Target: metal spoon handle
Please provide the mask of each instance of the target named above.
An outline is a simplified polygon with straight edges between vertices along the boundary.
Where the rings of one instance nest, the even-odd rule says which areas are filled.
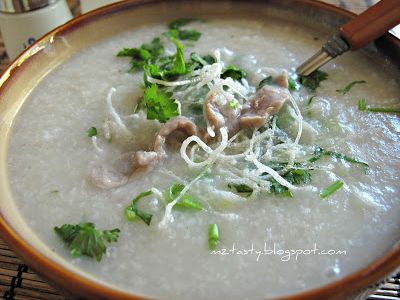
[[[375,5],[371,7],[341,27],[338,34],[333,37],[325,43],[320,51],[314,55],[303,64],[297,68],[297,73],[300,75],[308,75],[337,56],[349,50],[357,50],[382,35],[395,26],[400,23],[400,0],[382,0]]]

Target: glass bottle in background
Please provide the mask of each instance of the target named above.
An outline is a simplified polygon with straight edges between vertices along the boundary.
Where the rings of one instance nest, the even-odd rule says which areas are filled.
[[[80,1],[81,5],[81,12],[84,13],[88,12],[89,11],[100,7],[106,5],[116,2],[121,1],[119,0],[82,0]]]
[[[0,29],[8,56],[12,60],[37,39],[54,28],[63,24],[72,18],[71,12],[65,0],[0,0]]]

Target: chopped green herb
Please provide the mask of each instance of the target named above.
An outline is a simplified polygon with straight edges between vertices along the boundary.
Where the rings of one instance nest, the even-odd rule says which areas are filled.
[[[144,65],[151,61],[154,62],[164,53],[164,48],[159,37],[153,39],[151,43],[147,43],[143,44],[140,48],[124,48],[116,55],[119,57],[132,57],[131,63],[131,67],[130,72],[141,71]]]
[[[153,84],[146,88],[144,94],[144,98],[143,102],[146,107],[147,111],[147,119],[152,120],[156,119],[163,123],[164,123],[172,117],[179,115],[178,109],[178,105],[172,97],[172,93],[170,92],[159,91],[157,85]]]
[[[310,105],[312,101],[316,96],[315,95],[311,96],[308,100],[307,105]]]
[[[363,98],[359,100],[358,105],[358,109],[361,111],[366,111],[367,109],[367,107],[366,100]]]
[[[271,183],[270,192],[274,194],[292,198],[293,197],[293,193],[286,187],[282,185],[274,179],[271,179],[270,181]]]
[[[236,99],[232,99],[234,100],[230,100],[229,103],[230,108],[235,109],[238,107],[239,103]]]
[[[190,57],[192,61],[192,62],[196,62],[200,64],[202,67],[206,65],[212,64],[216,62],[215,58],[212,56],[211,55],[201,56],[199,54],[192,52],[194,53],[191,53]]]
[[[245,193],[247,198],[248,197],[252,195],[251,194],[253,193],[253,188],[252,188],[245,184],[239,184],[229,183],[228,186],[230,189],[234,189],[239,193]]]
[[[366,100],[363,98],[364,99],[360,99],[358,103],[358,107],[360,111],[378,112],[385,113],[400,113],[400,108],[394,108],[376,107],[370,107],[370,106],[366,104]]]
[[[225,79],[229,77],[230,77],[234,80],[238,80],[247,76],[246,72],[244,70],[240,69],[233,65],[228,65],[221,75],[221,78]]]
[[[197,41],[201,36],[201,33],[195,30],[179,30],[177,36],[178,39],[183,40]]]
[[[267,77],[260,81],[259,86],[258,84],[258,89],[260,89],[266,85],[271,85],[273,83],[273,79],[271,75]]]
[[[97,134],[97,128],[95,127],[90,127],[87,131],[87,135],[90,137],[96,136]]]
[[[189,108],[194,114],[198,115],[202,115],[203,113],[203,104],[199,103],[193,103],[191,104],[190,104]]]
[[[198,19],[192,18],[183,18],[175,20],[170,23],[169,22],[168,28],[171,29],[179,29],[179,28],[188,24],[195,21],[198,21]]]
[[[200,203],[192,198],[192,197],[185,193],[181,198],[174,206],[174,208],[188,209],[192,209],[198,211],[204,210],[201,204],[202,203]],[[183,184],[173,183],[165,193],[165,198],[167,202],[168,203],[169,203],[176,199],[185,187]]]
[[[339,180],[337,180],[331,185],[324,189],[320,192],[320,196],[321,198],[325,198],[331,195],[341,188],[342,188],[344,184],[343,181]]]
[[[296,168],[292,168],[282,175],[282,177],[292,184],[295,185],[305,184],[311,182],[311,173],[307,170]],[[289,197],[293,197],[292,192],[286,187],[282,185],[274,179],[270,179],[271,185],[270,192],[275,194],[279,194],[283,196]],[[277,164],[277,165],[270,167],[277,171],[281,171],[285,166],[281,164]]]
[[[136,217],[138,217],[142,220],[148,225],[150,225],[152,217],[152,216],[153,215],[143,211],[137,207],[137,202],[142,198],[150,195],[154,193],[151,191],[147,191],[141,193],[136,197],[133,199],[131,204],[125,210],[125,215],[128,221],[132,221],[136,219]]]
[[[174,74],[181,75],[185,74],[186,70],[186,67],[184,59],[184,49],[183,45],[179,43],[176,39],[172,39],[172,41],[175,45],[177,50],[176,54],[174,58],[174,62],[173,69],[169,72],[171,72]]]
[[[110,243],[118,240],[120,230],[116,228],[112,230],[105,230],[101,231],[96,229],[94,223],[81,223],[77,225],[65,224],[60,227],[53,227],[56,233],[68,246],[73,257],[84,255],[94,258],[98,261],[100,261],[106,252],[106,247],[104,242],[106,241]]]
[[[297,85],[294,79],[290,77],[288,77],[288,86],[290,90],[295,91],[297,90]]]
[[[209,225],[208,234],[208,242],[209,250],[215,250],[219,242],[219,229],[217,225],[218,224],[211,224]]]
[[[338,89],[335,91],[343,94],[341,95],[344,95],[348,93],[353,87],[354,86],[358,84],[362,84],[367,82],[364,80],[360,80],[358,81],[354,81],[352,82],[342,89]]]
[[[309,159],[309,162],[314,162],[318,160],[324,155],[333,157],[337,159],[342,159],[346,161],[351,163],[360,164],[366,167],[369,167],[368,163],[361,161],[355,159],[344,154],[337,152],[323,149],[323,148],[318,147],[314,150],[314,153],[313,157]]]
[[[316,90],[320,85],[320,83],[328,78],[328,74],[326,72],[318,70],[316,70],[309,75],[307,76],[299,76],[299,80],[302,85],[310,90],[315,92]]]
[[[291,169],[285,174],[283,176],[286,180],[295,185],[305,184],[311,182],[311,173],[307,170],[301,169],[297,169],[293,168],[295,169]]]

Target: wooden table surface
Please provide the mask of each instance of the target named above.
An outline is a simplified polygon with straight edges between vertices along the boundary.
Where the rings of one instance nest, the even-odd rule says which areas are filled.
[[[15,255],[0,238],[0,295],[3,299],[12,300],[65,300],[69,297],[62,296],[58,290],[45,280],[44,280],[19,259]],[[367,299],[372,300],[400,300],[400,274],[398,274],[382,285]],[[356,13],[361,12],[379,0],[321,0],[325,2],[340,6]],[[0,70],[3,70],[8,65],[9,61],[0,35]],[[79,0],[67,0],[69,6],[76,17],[80,13],[80,9]]]

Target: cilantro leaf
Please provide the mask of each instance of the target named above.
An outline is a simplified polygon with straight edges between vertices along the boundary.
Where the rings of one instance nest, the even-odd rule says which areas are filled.
[[[314,92],[316,91],[316,90],[320,85],[320,83],[328,78],[328,74],[326,72],[318,70],[316,70],[309,75],[307,76],[299,76],[299,80],[301,84],[310,90]]]
[[[253,193],[253,188],[252,188],[245,184],[239,184],[229,183],[228,186],[231,190],[233,188],[239,193],[245,193],[247,198],[248,197],[252,195],[251,194]]]
[[[163,35],[170,39],[175,38],[175,39],[184,40],[196,41],[201,37],[201,33],[196,30],[187,30],[175,29],[171,29],[168,31],[163,33]]]
[[[174,206],[174,208],[189,209],[200,211],[203,210],[202,204],[193,199],[190,195],[186,194],[184,194],[181,198]],[[176,199],[185,187],[183,184],[174,183],[169,187],[165,193],[165,198],[167,203],[169,203]]]
[[[125,215],[128,220],[128,221],[132,221],[136,219],[136,216],[140,218],[142,220],[148,225],[150,225],[152,217],[152,214],[143,211],[137,207],[137,202],[142,198],[152,194],[154,192],[150,191],[146,191],[141,193],[133,199],[131,204],[125,209]]]
[[[314,162],[318,160],[324,155],[333,157],[337,159],[342,159],[348,162],[362,165],[366,167],[369,167],[368,163],[361,161],[358,160],[348,156],[342,153],[337,152],[323,149],[324,148],[318,147],[314,149],[314,155],[309,160],[309,162]]]
[[[79,223],[78,225],[65,224],[60,227],[53,227],[56,233],[69,247],[71,255],[76,257],[83,255],[95,258],[98,262],[106,252],[106,247],[104,241],[111,242],[117,242],[120,230],[118,229],[100,231],[96,229],[94,223]]]
[[[192,22],[197,21],[197,19],[193,18],[183,18],[175,20],[170,23],[169,22],[168,28],[171,29],[179,29],[179,28],[188,24]]]
[[[221,78],[226,79],[227,77],[231,77],[234,80],[238,80],[247,76],[246,72],[243,70],[233,65],[228,65],[228,66],[223,72],[221,75]]]
[[[289,90],[295,91],[297,90],[297,86],[296,82],[293,78],[289,77],[288,78],[288,86]]]
[[[90,137],[96,136],[97,134],[97,128],[95,127],[90,127],[87,131],[87,135]]]
[[[344,95],[348,93],[355,85],[360,84],[366,83],[366,81],[364,80],[360,80],[358,81],[354,81],[349,84],[342,89],[337,89],[336,92],[341,93],[343,94],[341,95]]]
[[[153,62],[157,60],[164,52],[164,48],[159,37],[153,39],[151,43],[142,44],[140,48],[124,48],[116,54],[119,57],[131,57],[131,67],[130,72],[133,72],[142,70],[143,66],[149,62]]]
[[[271,85],[273,83],[273,79],[271,75],[261,80],[258,86],[258,89],[260,89],[266,85]]]
[[[174,59],[174,63],[173,68],[170,72],[174,73],[172,74],[182,75],[186,73],[186,67],[184,57],[184,49],[183,45],[179,43],[176,39],[172,39],[172,42],[175,44],[177,52],[176,53]]]
[[[170,92],[159,91],[156,84],[152,84],[146,88],[144,94],[144,98],[143,102],[146,107],[147,111],[147,119],[152,120],[156,119],[163,123],[167,121],[172,117],[179,115],[178,109],[178,105],[172,97],[172,93]]]
[[[163,54],[165,50],[160,38],[158,36],[151,41],[151,43],[146,43],[141,46],[141,49],[147,50],[151,55],[153,61],[158,58]]]
[[[358,103],[358,109],[361,111],[375,112],[388,113],[400,113],[400,108],[381,107],[372,107],[368,105],[367,104],[365,99],[363,98],[364,99],[360,99]]]
[[[283,177],[289,182],[294,185],[297,185],[309,183],[311,180],[311,173],[307,170],[297,168],[293,168],[289,170],[281,177]],[[275,194],[279,194],[286,197],[293,197],[293,195],[291,191],[286,187],[282,185],[274,179],[272,179],[271,181],[270,179],[271,185],[270,192]],[[282,169],[283,167],[279,165],[280,166],[275,166],[274,170],[275,169]]]
[[[196,41],[201,37],[201,33],[196,30],[179,30],[178,33],[178,39],[183,40],[187,40]]]

